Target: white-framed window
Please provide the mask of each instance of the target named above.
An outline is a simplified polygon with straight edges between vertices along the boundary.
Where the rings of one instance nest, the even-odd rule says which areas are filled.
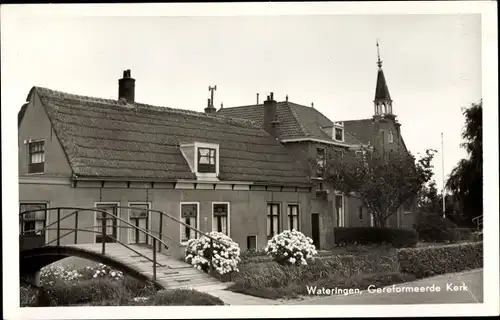
[[[28,149],[28,173],[44,173],[45,165],[45,140],[31,140],[27,143]]]
[[[218,151],[214,148],[202,147],[198,147],[197,150],[197,163],[198,173],[216,173],[217,161],[216,162],[217,158],[216,156]]]
[[[287,206],[287,210],[288,222],[289,230],[296,229],[294,230],[300,231],[299,209],[299,204],[288,204]]]
[[[345,224],[344,217],[344,196],[340,194],[336,194],[334,197],[335,203],[335,211],[337,223],[337,227],[345,227],[344,222]]]
[[[280,230],[280,204],[278,203],[268,203],[267,206],[267,235],[268,239],[270,239],[274,236],[278,234],[279,234]]]
[[[343,122],[334,122],[333,130],[332,134],[333,140],[341,142],[344,142],[344,129]]]
[[[230,236],[230,206],[229,202],[212,202],[212,231],[217,232],[221,232],[229,236]]]
[[[388,141],[389,143],[393,143],[393,134],[392,130],[389,130],[388,133]]]
[[[41,210],[24,214],[20,220],[20,233],[31,236],[35,235],[39,235],[43,236],[46,235],[46,231],[44,229],[47,224],[47,214],[48,202],[20,202],[20,213],[27,211],[36,210]]]
[[[190,228],[191,227],[197,229],[199,225],[199,202],[180,202],[180,220],[189,226],[189,227],[181,224],[180,229],[180,239],[181,243],[185,243],[191,239],[195,239],[198,237],[198,233],[194,230]]]
[[[116,239],[119,239],[119,233],[118,222],[119,210],[120,202],[97,202],[93,204],[97,209],[109,212],[114,215],[106,215],[104,218],[104,213],[100,211],[95,211],[94,220],[95,221],[94,225],[96,226],[95,231],[94,243],[111,242],[116,242]],[[105,233],[102,233],[102,227],[105,221],[106,224]]]
[[[151,202],[137,202],[129,202],[127,206],[138,209],[128,209],[128,221],[133,225],[140,228],[148,231],[151,230],[151,224],[150,215],[148,210],[151,209]],[[144,233],[130,226],[126,227],[130,227],[128,235],[128,243],[150,244],[150,240],[148,236]]]

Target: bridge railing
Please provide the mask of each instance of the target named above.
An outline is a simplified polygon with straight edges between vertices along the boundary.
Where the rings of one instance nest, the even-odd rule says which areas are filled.
[[[483,226],[483,215],[479,215],[472,219],[472,222],[476,225],[476,229],[479,230],[481,230]]]
[[[107,207],[100,207],[109,209],[113,208],[126,209],[131,209],[148,211],[148,213],[155,213],[159,215],[159,224],[157,233],[160,240],[164,236],[163,231],[163,217],[171,220],[177,223],[181,226],[187,227],[197,235],[201,237],[205,237],[210,240],[210,245],[208,254],[209,266],[209,270],[211,274],[213,267],[213,261],[214,244],[219,244],[220,246],[227,247],[227,244],[219,240],[214,238],[208,234],[196,228],[167,213],[162,211],[149,208],[147,209],[123,206],[118,206],[114,205]],[[161,251],[161,246],[158,250]],[[172,238],[169,239],[173,240]]]
[[[40,233],[44,235],[47,230],[56,230],[56,237],[48,242],[43,241],[45,246],[56,242],[56,247],[60,246],[61,239],[73,233],[75,234],[74,243],[78,244],[78,231],[83,232],[90,232],[96,234],[102,235],[102,245],[101,254],[106,255],[106,244],[108,239],[123,246],[153,263],[153,280],[156,281],[156,270],[157,266],[165,267],[158,263],[156,255],[157,251],[157,247],[161,248],[161,244],[168,248],[168,246],[163,240],[144,229],[134,225],[114,214],[103,209],[95,208],[59,207],[48,208],[29,210],[24,211],[19,214],[21,227],[21,236]],[[152,259],[129,246],[118,239],[114,236],[107,233],[107,224],[106,222],[109,215],[114,219],[123,223],[128,226],[114,225],[111,227],[133,229],[143,234],[152,239],[153,258]],[[24,216],[33,213],[44,212],[45,216],[50,211],[57,211],[57,220],[50,224],[38,229],[29,230],[26,233],[23,229]],[[94,214],[99,211],[102,215],[102,226],[97,226],[94,225],[90,228],[79,228],[79,212],[90,212]],[[60,222],[72,216],[76,217],[74,228],[62,227]],[[63,210],[74,210],[71,213],[62,217],[61,214]],[[70,231],[62,235],[61,231]],[[129,207],[133,210],[140,210],[137,208]],[[96,228],[101,228],[101,230],[92,230]],[[50,228],[55,225],[56,227]]]

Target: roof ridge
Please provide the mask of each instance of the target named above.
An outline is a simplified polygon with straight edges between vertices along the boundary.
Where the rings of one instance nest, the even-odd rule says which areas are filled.
[[[157,106],[144,103],[135,102],[133,105],[142,108],[160,112],[171,112],[179,114],[197,116],[197,117],[210,119],[218,121],[223,121],[228,124],[259,129],[263,128],[251,120],[227,117],[222,115],[213,114],[207,114],[202,112],[190,110],[175,108],[164,106]],[[89,102],[94,102],[108,104],[114,106],[127,108],[130,104],[124,101],[88,96],[79,95],[71,93],[50,89],[50,88],[34,86],[30,92],[30,93],[35,90],[43,95],[55,96],[62,98],[67,98]]]

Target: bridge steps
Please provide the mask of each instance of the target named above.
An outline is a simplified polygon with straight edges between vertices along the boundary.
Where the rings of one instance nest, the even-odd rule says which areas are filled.
[[[156,281],[163,286],[170,289],[179,288],[186,288],[206,292],[222,290],[228,287],[229,283],[223,283],[200,270],[194,268],[186,262],[177,259],[161,252],[157,252],[156,257],[157,263],[164,266],[157,266],[156,271]],[[106,255],[129,266],[152,279],[153,277],[153,263],[142,256],[117,243],[107,243],[105,251]],[[77,244],[75,245],[68,245],[98,253],[102,253],[102,244]],[[129,246],[148,258],[153,259],[153,254],[152,249],[144,246],[134,245]]]

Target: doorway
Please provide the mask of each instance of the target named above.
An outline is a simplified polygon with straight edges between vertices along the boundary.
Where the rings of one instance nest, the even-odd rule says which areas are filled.
[[[320,249],[320,241],[319,234],[320,236],[319,227],[319,214],[317,213],[312,213],[311,216],[312,238],[314,246],[315,244],[316,249]]]

